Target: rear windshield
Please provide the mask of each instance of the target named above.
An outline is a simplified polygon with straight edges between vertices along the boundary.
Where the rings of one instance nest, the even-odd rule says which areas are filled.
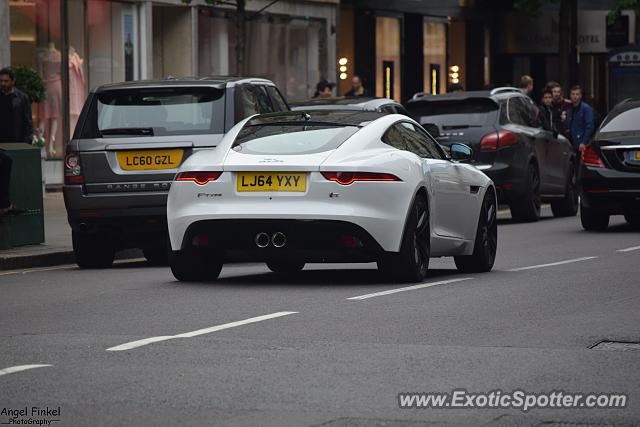
[[[433,123],[439,125],[442,129],[466,127],[479,127],[490,126],[494,124],[496,120],[499,107],[496,103],[489,99],[478,98],[474,99],[432,101],[423,101],[410,103],[406,106],[411,116],[422,124]]]
[[[189,88],[174,87],[162,88],[106,91],[93,96],[79,138],[101,138],[208,134],[224,133],[224,90],[212,88]]]
[[[600,130],[600,132],[614,132],[637,131],[640,129],[640,108],[635,108],[623,112],[606,121]]]
[[[302,126],[285,124],[281,125],[275,124],[261,125],[247,126],[241,130],[232,147],[233,150],[245,154],[272,154],[289,155],[310,154],[333,150],[337,148],[347,139],[356,132],[359,128],[355,126],[313,125]]]

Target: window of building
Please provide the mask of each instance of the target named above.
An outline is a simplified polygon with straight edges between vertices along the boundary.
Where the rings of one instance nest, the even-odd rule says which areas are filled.
[[[423,43],[424,65],[424,92],[432,94],[445,93],[448,73],[447,74],[446,57],[447,50],[446,41],[446,23],[430,21],[425,20],[423,23]]]
[[[394,99],[400,103],[401,91],[401,66],[400,62],[401,54],[401,22],[400,18],[384,16],[376,16],[376,96]]]

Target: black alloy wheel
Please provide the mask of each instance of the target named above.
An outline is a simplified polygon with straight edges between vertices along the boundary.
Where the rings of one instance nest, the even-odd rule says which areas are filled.
[[[410,210],[405,227],[400,252],[385,255],[378,263],[378,268],[386,275],[394,281],[405,282],[418,282],[423,280],[427,275],[430,256],[430,232],[429,209],[425,195],[418,194]]]
[[[513,219],[524,222],[534,222],[539,220],[541,208],[540,185],[540,178],[538,169],[536,165],[532,163],[528,166],[527,181],[527,191],[523,196],[513,201],[510,208]]]
[[[109,268],[113,263],[115,255],[115,247],[113,242],[107,233],[90,233],[72,230],[72,242],[74,255],[77,263],[80,268]]]
[[[575,216],[579,209],[579,198],[575,165],[572,161],[569,168],[569,172],[566,185],[565,196],[561,200],[553,201],[551,204],[551,208],[552,212],[555,217],[562,217]]]
[[[455,264],[458,269],[463,272],[487,272],[491,270],[494,264],[496,256],[498,239],[497,230],[497,203],[494,190],[490,187],[486,192],[480,212],[476,236],[472,255],[454,257]]]

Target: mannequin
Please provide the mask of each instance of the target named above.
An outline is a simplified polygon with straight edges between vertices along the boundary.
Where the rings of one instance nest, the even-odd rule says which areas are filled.
[[[40,131],[45,137],[46,145],[49,157],[53,157],[57,154],[56,143],[56,137],[58,129],[58,122],[62,114],[61,109],[62,88],[61,85],[61,53],[56,48],[54,43],[50,42],[45,50],[39,54],[39,65],[41,74],[45,82],[47,97],[44,102],[40,105],[40,116],[39,125]]]
[[[69,100],[70,122],[70,131],[73,133],[86,98],[86,92],[85,77],[83,67],[83,60],[74,48],[70,45],[69,50]]]

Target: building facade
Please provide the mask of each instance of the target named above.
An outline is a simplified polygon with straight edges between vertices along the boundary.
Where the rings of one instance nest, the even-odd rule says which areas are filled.
[[[107,83],[172,76],[237,75],[237,11],[235,6],[227,4],[208,5],[204,0],[194,0],[188,5],[179,0],[141,1],[80,0],[0,0],[0,66],[27,66],[36,69],[45,82],[47,96],[45,101],[33,105],[34,128],[44,137],[46,155],[45,172],[47,184],[60,185],[63,179],[63,159],[66,142],[70,139],[85,99],[91,88]],[[265,77],[274,81],[289,100],[305,99],[311,96],[319,79],[335,77],[335,31],[339,0],[294,1],[247,0],[244,16],[246,41],[243,58],[245,75]]]

